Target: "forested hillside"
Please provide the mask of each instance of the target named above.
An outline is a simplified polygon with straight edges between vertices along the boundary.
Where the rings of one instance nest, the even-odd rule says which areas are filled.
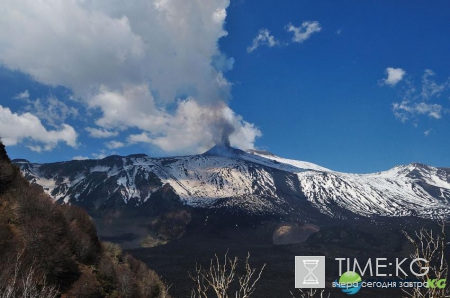
[[[56,204],[45,194],[40,186],[29,184],[22,176],[19,169],[11,164],[4,146],[0,141],[0,265],[0,298],[13,297],[168,297],[167,288],[155,272],[148,269],[145,264],[122,252],[118,245],[110,243],[101,243],[98,238],[96,229],[93,222],[86,212],[78,207]]]

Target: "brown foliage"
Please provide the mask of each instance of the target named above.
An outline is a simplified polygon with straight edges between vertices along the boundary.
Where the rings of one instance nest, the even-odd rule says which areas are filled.
[[[41,188],[34,185],[30,186],[20,190],[20,194],[17,199],[19,205],[18,212],[18,222],[21,228],[22,235],[25,251],[25,259],[27,263],[35,262],[38,268],[44,271],[49,281],[59,285],[64,289],[77,279],[79,275],[79,271],[70,249],[69,227],[64,215],[60,210],[60,207],[52,202],[46,195],[42,193]]]
[[[98,238],[94,222],[84,210],[73,206],[58,205],[44,193],[42,187],[29,184],[22,176],[18,168],[11,165],[3,146],[0,141],[0,263],[0,297],[19,297],[27,289],[35,292],[25,297],[55,297],[58,291],[64,297],[168,297],[166,288],[155,272],[151,271],[141,262],[123,253],[119,246],[111,243],[101,244]]]
[[[0,286],[0,298],[7,298],[22,297],[27,298],[55,298],[59,295],[56,286],[47,283],[45,275],[39,270],[34,267],[34,264],[27,266],[22,263],[23,250],[16,257],[15,261],[6,263],[6,267],[3,268],[3,273],[8,273],[2,275]]]
[[[82,274],[78,280],[74,283],[69,291],[66,295],[69,298],[93,298],[102,297],[102,290],[101,286],[96,277],[95,273],[94,273],[88,268],[85,270],[83,270]]]
[[[118,293],[121,297],[128,297],[157,298],[170,297],[168,294],[168,289],[155,272],[151,270],[141,261],[137,260],[129,254],[123,254],[119,245],[106,242],[103,246],[104,253],[99,263],[99,275],[104,289],[109,289],[110,293],[113,289],[117,289]]]
[[[71,239],[71,248],[81,262],[88,264],[92,264],[97,261],[101,252],[101,246],[98,238],[96,229],[93,221],[85,211],[78,207],[74,206],[64,206],[62,210],[69,224],[69,231]]]

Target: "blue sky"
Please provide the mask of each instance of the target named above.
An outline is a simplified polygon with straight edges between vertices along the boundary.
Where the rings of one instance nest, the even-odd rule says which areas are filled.
[[[206,5],[193,1],[171,0],[106,1],[61,3],[57,1],[8,0],[3,7],[0,30],[0,133],[11,157],[43,162],[100,157],[112,154],[126,155],[141,152],[154,156],[200,153],[222,139],[222,134],[229,134],[231,144],[237,147],[265,149],[284,157],[312,162],[339,171],[364,173],[384,170],[399,164],[421,162],[437,166],[450,166],[450,31],[450,3],[446,1],[373,1],[286,1],[212,0]]]

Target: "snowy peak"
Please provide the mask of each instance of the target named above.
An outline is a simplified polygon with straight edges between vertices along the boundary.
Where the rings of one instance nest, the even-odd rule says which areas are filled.
[[[424,164],[420,163],[410,163],[412,164],[398,166],[386,171],[368,175],[378,175],[382,177],[391,178],[407,178],[418,181],[425,181],[432,184],[437,184],[443,187],[450,187],[450,181],[449,176],[450,170],[445,168],[438,168]],[[430,182],[435,180],[435,183]]]
[[[436,168],[427,165],[425,164],[415,162],[405,165],[400,165],[393,168],[389,170],[384,172],[379,172],[382,173],[389,173],[394,174],[398,176],[406,176],[412,173],[416,172],[423,173],[431,171]]]
[[[276,157],[276,155],[268,151],[264,150],[249,149],[245,151],[248,152],[246,153],[262,156],[268,158],[272,157]]]
[[[275,155],[267,151],[252,150],[248,150],[248,155],[253,156],[255,161],[258,160],[263,163],[267,164],[271,164],[272,167],[276,167],[279,169],[288,171],[293,172],[302,172],[306,170],[321,171],[327,172],[331,172],[331,170],[309,162],[295,160],[283,158]]]
[[[234,148],[226,144],[219,143],[221,144],[217,144],[203,154],[203,155],[208,156],[218,156],[225,157],[238,158],[245,153],[244,151]]]
[[[336,172],[312,163],[283,158],[267,152],[254,150],[243,151],[223,144],[215,146],[203,154],[187,156],[162,158],[152,158],[142,154],[126,156],[110,156],[100,160],[72,161],[48,164],[35,164],[19,160],[15,161],[29,181],[42,185],[47,193],[61,202],[79,204],[89,204],[99,208],[106,204],[117,204],[139,206],[152,199],[155,193],[172,189],[181,203],[197,208],[236,208],[249,213],[265,213],[283,215],[295,213],[298,208],[312,208],[333,217],[342,217],[344,213],[356,216],[418,216],[428,218],[450,217],[450,169],[434,167],[418,163],[394,167],[387,171],[370,174],[353,174]]]
[[[237,149],[225,144],[218,144],[201,155],[206,156],[214,156],[221,157],[238,159],[283,171],[292,172],[302,172],[306,170],[323,171],[331,171],[331,170],[309,162],[286,159],[275,155],[267,151],[250,149],[245,151]]]

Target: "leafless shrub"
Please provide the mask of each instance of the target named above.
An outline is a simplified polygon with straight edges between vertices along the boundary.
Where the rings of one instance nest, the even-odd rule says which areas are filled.
[[[143,262],[136,259],[131,255],[123,253],[119,245],[107,242],[102,244],[104,254],[100,259],[98,266],[99,270],[100,281],[104,289],[115,289],[121,297],[157,298],[168,298],[171,296],[168,293],[169,289],[155,272],[149,269]]]
[[[298,288],[298,290],[300,293],[300,298],[310,298],[314,297],[321,298],[328,298],[330,297],[330,293],[329,292],[327,296],[325,293],[325,290],[323,289],[302,289]],[[293,298],[295,298],[296,297],[292,291],[290,293]]]
[[[139,297],[157,297],[164,298],[169,297],[168,291],[170,287],[166,286],[162,281],[155,271],[151,270],[141,261],[136,259],[132,256],[126,253],[123,260],[128,264],[129,268],[134,274],[134,280],[136,284]]]
[[[189,275],[196,285],[192,290],[191,294],[191,298],[208,298],[210,293],[212,293],[218,298],[226,298],[230,297],[243,298],[247,298],[251,296],[255,290],[256,283],[258,282],[265,267],[265,263],[258,272],[256,268],[252,268],[249,263],[250,254],[247,255],[245,263],[245,271],[242,275],[238,275],[237,272],[238,259],[236,256],[234,259],[228,258],[228,253],[227,251],[222,262],[217,255],[212,259],[210,261],[210,265],[208,269],[203,269],[200,265],[196,265],[196,269],[194,273]],[[232,284],[237,281],[237,289],[232,296]]]
[[[104,250],[105,254],[111,257],[116,260],[118,260],[121,258],[122,252],[120,245],[112,243],[113,242],[102,242],[103,252]]]
[[[16,298],[20,297],[25,298],[55,298],[59,295],[56,287],[46,283],[45,275],[39,273],[32,265],[25,274],[21,276],[22,269],[21,268],[22,263],[21,262],[22,253],[17,255],[17,256],[11,276],[7,283],[0,288],[0,298]]]
[[[433,231],[423,228],[418,231],[412,236],[405,231],[403,232],[407,239],[414,245],[415,249],[411,256],[414,259],[419,258],[427,260],[429,262],[418,262],[418,265],[421,272],[428,267],[428,273],[418,278],[423,282],[427,282],[432,279],[440,280],[441,279],[447,279],[449,267],[445,256],[447,244],[449,244],[446,239],[445,228],[444,221],[440,225],[440,233],[433,233]],[[426,297],[439,298],[450,297],[450,287],[447,286],[443,288],[433,287],[423,288],[419,287],[408,289],[403,289],[403,291],[407,296],[405,297],[419,298]]]
[[[125,298],[134,296],[136,296],[132,294],[135,294],[137,290],[135,281],[135,277],[133,273],[126,265],[127,264],[121,264],[117,266],[116,273],[117,278],[118,290],[120,292],[121,296]]]

